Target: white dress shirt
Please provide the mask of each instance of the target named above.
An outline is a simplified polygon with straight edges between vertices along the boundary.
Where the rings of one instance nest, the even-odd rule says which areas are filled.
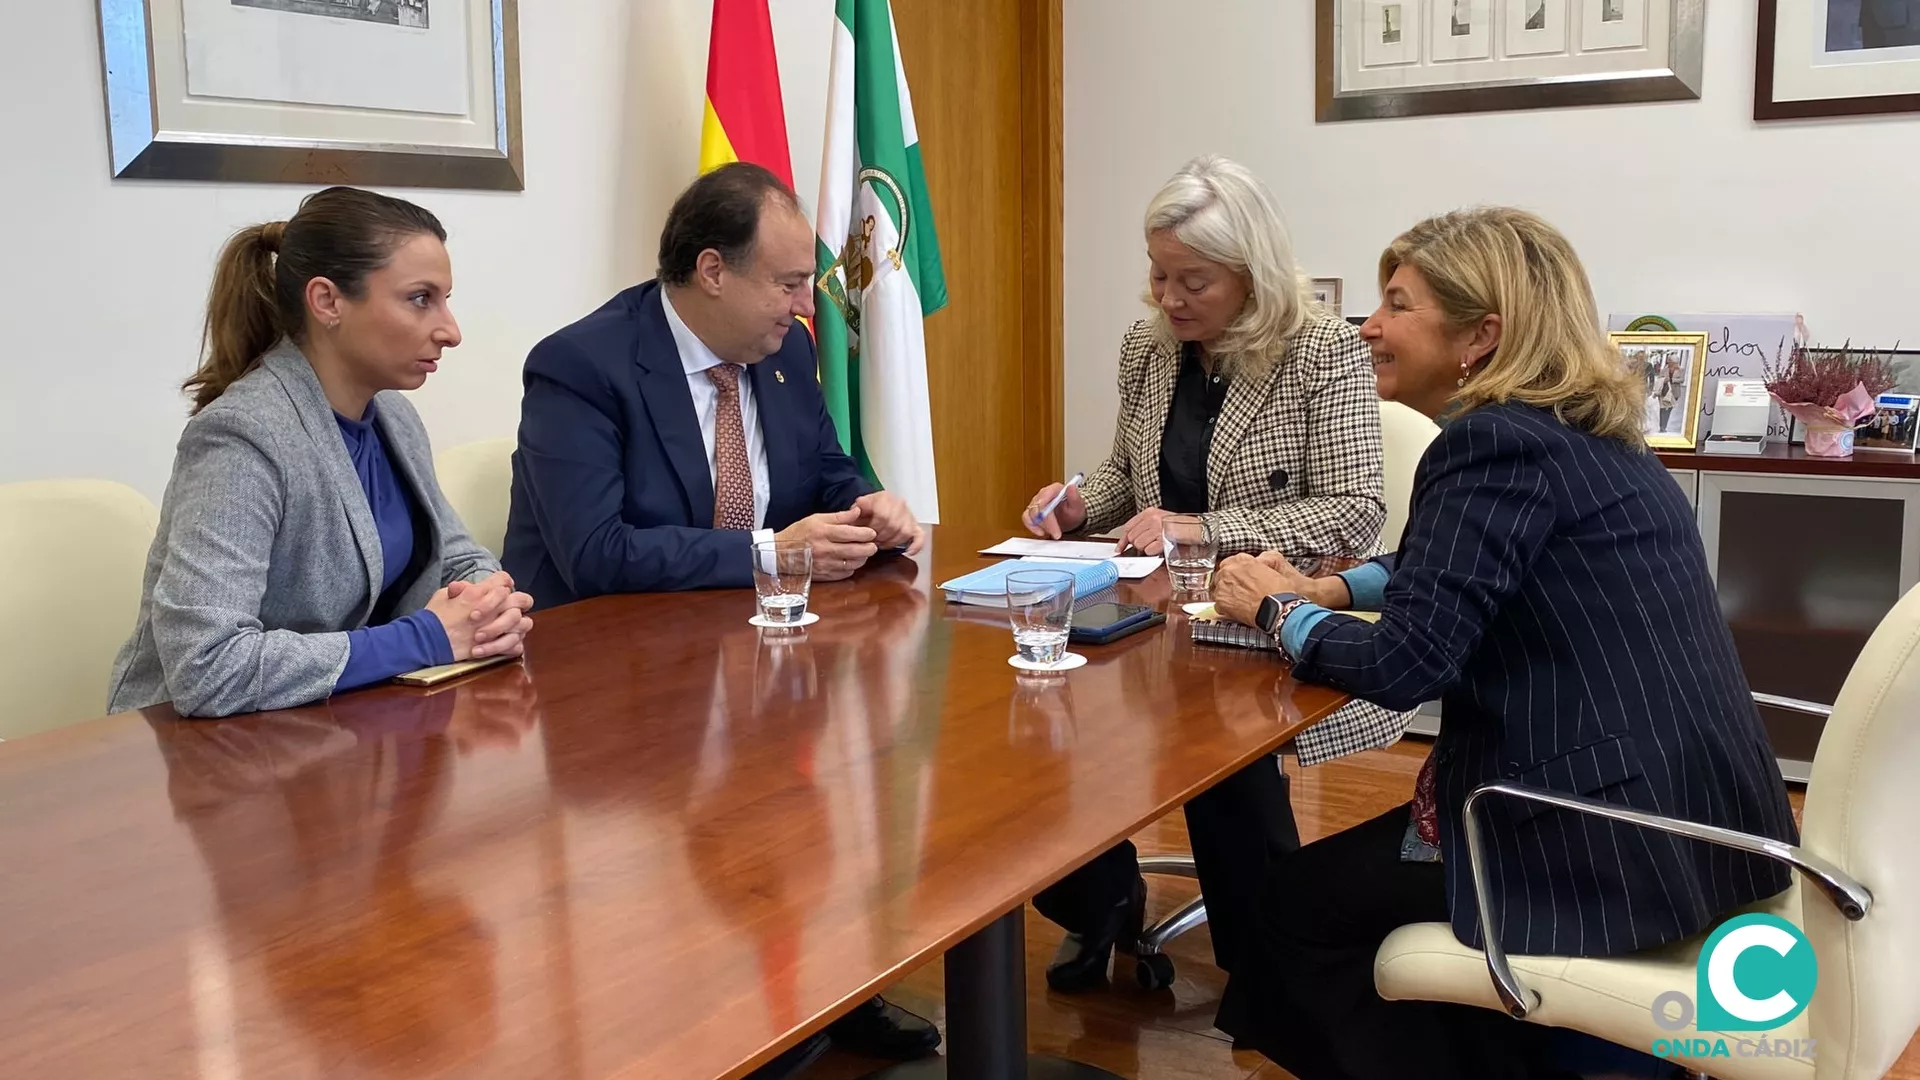
[[[716,446],[719,391],[706,373],[708,369],[725,363],[682,321],[665,289],[659,293],[666,319],[682,362],[703,440],[710,478],[717,496]],[[773,540],[774,532],[764,527],[770,492],[766,452],[749,375],[744,365],[734,365],[737,369],[742,424],[747,453],[751,463],[754,515],[753,541]]]

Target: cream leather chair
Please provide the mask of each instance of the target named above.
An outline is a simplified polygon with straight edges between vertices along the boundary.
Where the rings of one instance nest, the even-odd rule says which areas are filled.
[[[1419,460],[1439,431],[1439,427],[1430,419],[1409,407],[1393,401],[1381,401],[1382,455],[1387,516],[1379,537],[1384,549],[1390,551],[1397,549],[1408,519],[1414,478]]]
[[[112,662],[136,622],[146,558],[158,525],[158,509],[129,486],[102,480],[58,480],[0,484],[0,567],[5,567],[18,601],[0,645],[0,738],[13,738],[102,715],[106,708]]]
[[[1376,956],[1375,984],[1383,997],[1457,1002],[1504,1010],[1533,1022],[1579,1030],[1642,1052],[1659,1040],[1725,1039],[1732,1056],[1677,1060],[1722,1080],[1862,1080],[1881,1077],[1903,1052],[1920,1024],[1920,983],[1912,974],[1920,949],[1920,852],[1913,839],[1920,801],[1920,588],[1905,595],[1883,619],[1854,665],[1825,726],[1807,786],[1800,847],[1502,783],[1482,786],[1467,800],[1470,847],[1479,831],[1472,812],[1485,794],[1526,798],[1765,855],[1795,869],[1795,886],[1757,907],[1798,925],[1812,944],[1818,964],[1817,986],[1809,1008],[1765,1037],[1771,1040],[1814,1040],[1815,1058],[1739,1056],[1736,1040],[1759,1034],[1664,1030],[1652,1020],[1655,997],[1676,990],[1693,996],[1702,937],[1633,956],[1604,959],[1505,956],[1497,947],[1485,953],[1459,945],[1445,923],[1402,926],[1386,939]],[[1489,900],[1478,899],[1484,922]]]
[[[516,448],[515,439],[493,439],[453,447],[436,456],[435,469],[438,481],[449,502],[475,540],[498,558],[502,555],[508,519],[512,478],[511,458]]]
[[[1408,519],[1413,482],[1418,462],[1440,429],[1433,421],[1411,408],[1394,401],[1381,401],[1382,458],[1387,516],[1379,537],[1384,550],[1396,550]],[[1143,932],[1136,955],[1135,980],[1141,987],[1154,990],[1167,988],[1174,977],[1173,965],[1162,949],[1170,941],[1206,922],[1204,898],[1195,898]],[[1139,860],[1142,873],[1197,878],[1197,873],[1191,856],[1146,856]]]

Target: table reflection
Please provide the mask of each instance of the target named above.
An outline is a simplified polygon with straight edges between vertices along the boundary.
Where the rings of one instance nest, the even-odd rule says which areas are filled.
[[[457,758],[517,746],[538,720],[539,703],[531,681],[516,668],[430,694],[345,695],[319,708],[218,721],[149,721],[166,767],[169,800],[205,862],[219,917],[218,949],[233,983],[261,987],[312,1057],[330,1062],[329,1072],[415,1075],[453,1065],[492,1043],[496,1036],[495,936],[459,890],[415,874],[424,849],[446,807]],[[235,1034],[241,1067],[281,1059],[290,1052],[251,1026]]]

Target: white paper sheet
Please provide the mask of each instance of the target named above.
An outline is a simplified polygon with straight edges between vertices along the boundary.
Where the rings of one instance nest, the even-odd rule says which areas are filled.
[[[1135,580],[1142,579],[1150,575],[1162,565],[1162,558],[1157,556],[1147,557],[1111,557],[1104,559],[1070,559],[1054,556],[1029,555],[1020,557],[1020,561],[1052,562],[1091,562],[1106,561],[1114,563],[1122,580]]]
[[[1111,542],[1057,541],[1015,537],[980,551],[981,554],[1029,557],[1060,558],[1095,561],[1112,557],[1115,553],[1115,544]]]

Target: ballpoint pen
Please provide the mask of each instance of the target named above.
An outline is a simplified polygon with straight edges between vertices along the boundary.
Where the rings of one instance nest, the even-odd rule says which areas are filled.
[[[1036,511],[1030,520],[1036,524],[1043,520],[1055,511],[1064,500],[1069,490],[1076,488],[1085,479],[1084,472],[1076,472],[1064,484],[1059,492],[1043,507]]]

